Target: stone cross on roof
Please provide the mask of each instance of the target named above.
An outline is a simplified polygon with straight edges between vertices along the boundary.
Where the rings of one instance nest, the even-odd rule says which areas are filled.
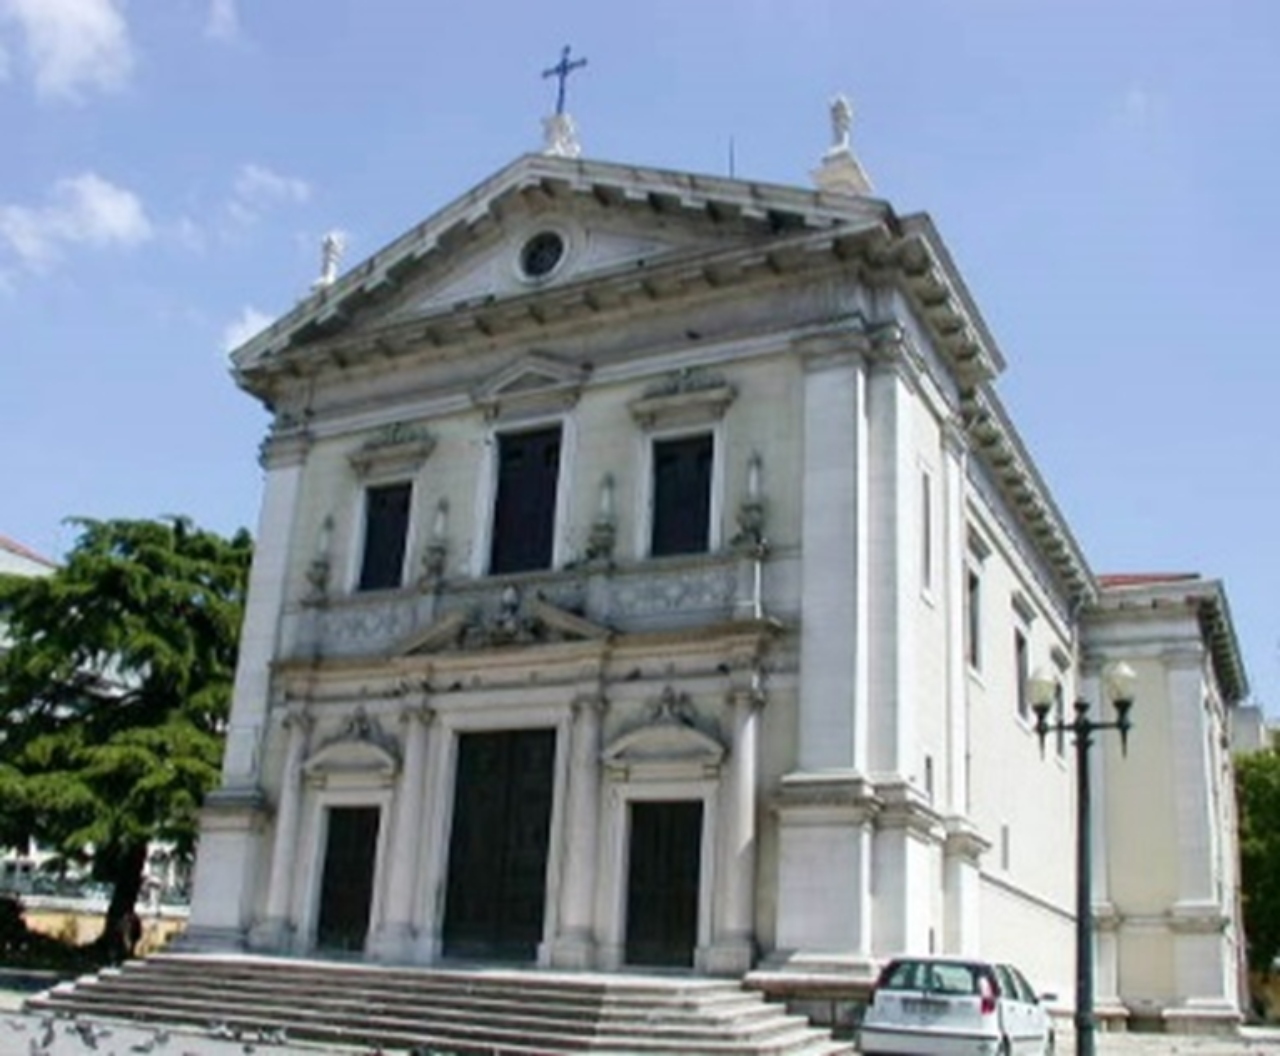
[[[543,71],[542,75],[544,79],[552,77],[558,77],[557,100],[555,114],[560,115],[564,114],[567,78],[573,71],[585,67],[588,61],[585,57],[570,61],[571,45],[564,45],[560,59],[557,64]]]

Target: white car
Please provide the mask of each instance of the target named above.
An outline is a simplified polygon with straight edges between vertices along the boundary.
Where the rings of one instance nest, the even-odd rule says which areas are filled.
[[[970,959],[928,956],[895,958],[885,966],[876,984],[860,1030],[859,1047],[865,1056],[896,1054],[915,1056],[1049,1056],[1054,1050],[1053,1026],[1041,1000],[1017,968]]]

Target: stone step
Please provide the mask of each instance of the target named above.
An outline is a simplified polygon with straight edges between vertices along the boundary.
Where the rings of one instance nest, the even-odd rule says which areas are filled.
[[[198,1027],[221,1021],[248,1033],[284,1029],[296,1040],[328,1045],[356,1043],[394,1048],[424,1046],[444,1052],[552,1056],[573,1053],[629,1053],[658,1056],[843,1056],[854,1050],[734,982],[669,977],[496,969],[415,969],[254,957],[207,957],[179,954],[159,956],[60,986],[27,1002],[31,1010]]]
[[[542,988],[560,993],[577,991],[606,995],[650,994],[658,996],[736,994],[744,992],[739,981],[677,974],[604,973],[521,967],[470,966],[420,967],[400,967],[356,962],[245,955],[158,953],[143,960],[127,961],[119,971],[145,971],[149,973],[187,970],[203,976],[212,972],[222,976],[257,974],[295,977],[331,977],[349,981],[364,975],[382,982],[405,981],[418,984],[427,982],[464,983],[479,986],[514,983],[531,990]]]
[[[712,1014],[736,1014],[759,1008],[770,1008],[761,995],[732,984],[717,984],[714,989],[691,990],[681,987],[633,989],[620,992],[540,981],[538,973],[525,973],[529,981],[466,976],[443,978],[404,976],[365,980],[358,976],[348,978],[330,973],[311,974],[285,971],[221,972],[213,976],[194,968],[165,967],[160,971],[134,967],[142,962],[130,962],[119,974],[102,973],[103,982],[113,979],[133,980],[145,978],[149,985],[162,985],[161,980],[246,992],[287,990],[315,994],[374,994],[396,996],[406,1000],[429,1000],[436,995],[454,997],[461,993],[480,999],[529,1001],[535,998],[546,1007],[622,1012],[629,1008],[649,1010],[659,1003],[665,1008]]]
[[[199,980],[198,991],[206,1002],[226,1007],[263,1001],[285,1004],[293,994],[320,1003],[335,1013],[342,1010],[421,1017],[435,1014],[520,1015],[533,1020],[608,1024],[611,1028],[673,1026],[688,1023],[709,1023],[740,1031],[757,1022],[775,1020],[781,1010],[747,994],[744,1001],[701,1008],[682,1003],[654,1003],[604,1006],[598,1003],[531,1000],[508,988],[490,993],[439,988],[417,991],[406,989],[386,991],[370,986],[310,988],[295,983],[276,985],[270,980]],[[113,977],[100,977],[91,984],[95,994],[116,996],[121,1002],[142,1004],[173,989],[174,977],[153,978],[135,972]]]
[[[180,1017],[186,1022],[207,1022],[218,1018],[222,1009],[237,1008],[256,1019],[284,1020],[290,1016],[352,1032],[368,1024],[387,1030],[444,1029],[454,1024],[492,1023],[530,1034],[548,1030],[564,1036],[591,1038],[603,1034],[625,1034],[639,1031],[654,1037],[695,1039],[702,1038],[755,1041],[794,1029],[809,1029],[803,1018],[775,1013],[741,1020],[668,1019],[660,1014],[618,1020],[580,1019],[570,1020],[513,1005],[497,1012],[459,1004],[453,1007],[442,1004],[431,1008],[389,1007],[380,1002],[326,1000],[307,1006],[287,999],[288,995],[265,995],[253,1002],[229,1002],[220,995],[200,994],[175,994],[156,989],[133,991],[101,986],[90,981],[76,992],[76,1002],[81,1005],[115,1013],[145,1008],[153,1018]]]

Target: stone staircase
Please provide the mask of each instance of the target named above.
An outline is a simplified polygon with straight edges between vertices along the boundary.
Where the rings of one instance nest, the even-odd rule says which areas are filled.
[[[482,968],[415,969],[251,956],[161,954],[59,986],[27,1001],[28,1011],[201,1028],[220,1022],[250,1037],[285,1029],[290,1042],[497,1056],[553,1056],[572,1053],[618,1053],[664,1056],[846,1056],[855,1050],[735,982],[691,977],[624,975]]]

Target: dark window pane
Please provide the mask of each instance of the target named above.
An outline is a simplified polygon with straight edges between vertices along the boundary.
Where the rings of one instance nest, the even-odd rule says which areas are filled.
[[[408,482],[369,488],[366,494],[364,549],[358,590],[371,590],[395,588],[401,586],[408,527],[412,487]]]
[[[498,437],[498,478],[489,573],[498,574],[550,568],[552,560],[555,525],[556,498],[562,430],[557,426],[532,432],[506,434]]]
[[[713,454],[713,436],[708,434],[698,436],[656,441],[653,447],[654,477],[653,519],[651,553],[655,556],[672,554],[706,552],[709,547],[711,481]]]

